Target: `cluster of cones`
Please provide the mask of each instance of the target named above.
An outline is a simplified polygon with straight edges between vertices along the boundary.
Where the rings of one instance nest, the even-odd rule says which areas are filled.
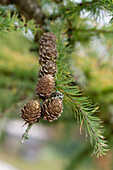
[[[26,122],[27,123],[31,123],[38,122],[40,118],[41,118],[50,122],[54,121],[55,120],[59,117],[60,117],[62,112],[63,112],[63,104],[62,102],[63,98],[62,93],[54,91],[55,83],[55,76],[57,72],[56,60],[58,55],[56,47],[56,40],[55,35],[51,32],[47,33],[44,33],[42,37],[40,38],[39,47],[39,62],[41,67],[38,74],[38,82],[36,86],[36,94],[37,94],[39,99],[43,99],[41,100],[44,102],[40,103],[39,100],[33,100],[27,103],[22,110],[22,112],[21,116]]]

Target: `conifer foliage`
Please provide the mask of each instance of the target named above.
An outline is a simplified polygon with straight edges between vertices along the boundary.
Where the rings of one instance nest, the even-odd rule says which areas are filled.
[[[58,43],[58,51],[59,55],[58,68],[59,68],[58,73],[56,78],[57,90],[61,91],[63,94],[67,105],[72,107],[73,113],[75,117],[78,121],[80,124],[80,131],[81,133],[83,126],[85,129],[86,134],[89,133],[90,141],[94,148],[93,153],[94,154],[98,157],[103,155],[107,153],[105,152],[108,151],[108,145],[106,144],[107,142],[102,134],[103,134],[103,127],[101,124],[102,122],[99,117],[94,116],[94,113],[98,111],[98,106],[95,105],[88,99],[89,98],[84,96],[78,86],[70,85],[74,80],[72,75],[71,72],[69,63],[70,53],[70,48],[68,47],[66,47],[67,41],[66,42],[66,37],[62,37],[62,40],[59,36]],[[62,63],[65,63],[65,67],[61,67]]]
[[[49,74],[46,75],[39,78],[36,90],[37,95],[38,94],[39,98],[43,98],[43,102],[41,104],[41,114],[42,114],[41,118],[50,122],[57,120],[58,117],[60,117],[63,110],[63,106],[62,99],[61,99],[56,95],[55,97],[51,97],[56,93],[56,94],[59,92],[64,95],[65,100],[67,104],[67,105],[71,106],[75,117],[79,121],[80,125],[80,129],[82,129],[82,126],[85,125],[85,130],[89,133],[91,144],[94,145],[94,149],[93,153],[97,155],[97,157],[98,157],[105,154],[108,149],[108,145],[107,145],[103,135],[102,136],[103,131],[100,118],[96,117],[93,115],[98,109],[98,107],[91,103],[91,101],[86,97],[84,97],[78,87],[79,86],[72,86],[71,87],[70,82],[74,82],[74,80],[71,74],[70,66],[68,61],[70,57],[69,54],[70,48],[65,46],[67,45],[66,37],[62,36],[62,40],[60,35],[57,40],[57,45],[58,53],[59,55],[57,64],[58,66],[58,72],[56,76],[56,86],[57,92],[52,93],[53,91],[55,82],[53,77]],[[46,52],[45,59],[46,61],[46,58],[51,61],[51,56],[55,57],[49,53]],[[24,115],[24,110],[22,110],[22,115]],[[57,36],[59,31],[57,29]],[[42,52],[40,56],[41,57],[42,56],[43,58]],[[29,112],[30,116],[31,115],[33,114]],[[48,56],[50,56],[50,60],[49,58]],[[50,99],[46,99],[49,98],[50,96]],[[65,67],[62,66],[65,65]],[[24,140],[26,139],[25,137]]]

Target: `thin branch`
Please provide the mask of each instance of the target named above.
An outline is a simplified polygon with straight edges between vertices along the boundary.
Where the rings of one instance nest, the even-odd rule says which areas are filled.
[[[92,29],[75,29],[75,31],[80,32],[89,32],[102,33],[106,33],[113,34],[113,31],[109,30],[95,29],[96,30]],[[73,30],[74,30],[74,29],[73,28]]]
[[[29,134],[28,134],[33,124],[31,123],[29,123],[27,128],[25,132],[22,136],[22,138],[20,142],[22,145],[25,141],[26,140],[30,139],[29,138]],[[26,124],[26,123],[25,122],[25,124]]]
[[[93,3],[99,2],[96,0],[92,0],[94,1],[84,2],[78,3],[78,6],[84,6],[89,5],[93,5]]]
[[[91,5],[96,2],[98,1],[91,1],[91,2],[77,3],[76,4],[78,8],[82,6]],[[61,13],[53,14],[49,16],[50,21],[51,20],[53,20],[57,19],[57,18],[62,16],[62,12]],[[64,6],[63,7],[63,2],[62,5],[60,4],[61,5],[60,7],[61,9],[62,7],[61,12],[62,10]],[[69,10],[71,9],[67,7],[66,9]],[[56,0],[57,1],[54,0],[54,2],[58,2],[57,3],[59,2]],[[61,4],[62,1],[60,1]]]

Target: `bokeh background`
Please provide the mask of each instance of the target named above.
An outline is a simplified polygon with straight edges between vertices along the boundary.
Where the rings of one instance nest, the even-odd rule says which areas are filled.
[[[70,110],[64,105],[64,111],[61,118],[52,123],[47,123],[43,121],[33,127],[30,132],[30,139],[23,144],[20,144],[21,135],[25,132],[26,126],[22,127],[24,123],[20,116],[20,111],[24,103],[35,98],[35,89],[37,81],[37,74],[39,66],[38,61],[38,52],[30,50],[33,49],[38,48],[38,43],[33,41],[33,36],[31,32],[25,33],[26,32],[17,33],[16,31],[12,31],[6,35],[1,37],[0,42],[0,170],[51,170],[112,170],[113,168],[113,96],[113,34],[100,34],[100,37],[94,36],[92,37],[87,44],[78,42],[76,43],[76,47],[72,54],[71,65],[75,79],[80,88],[83,89],[86,96],[90,96],[91,100],[99,105],[100,110],[96,115],[100,117],[104,122],[105,135],[109,145],[110,151],[104,156],[98,159],[94,156],[91,156],[93,148],[92,148],[87,136],[84,133],[80,134],[79,125]],[[100,26],[107,23],[109,17],[107,15],[99,24]],[[79,36],[84,37],[81,32]]]

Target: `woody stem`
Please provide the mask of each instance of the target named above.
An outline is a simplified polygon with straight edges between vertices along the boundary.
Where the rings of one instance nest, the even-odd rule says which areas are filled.
[[[28,134],[33,124],[31,123],[29,123],[27,128],[25,132],[22,136],[22,138],[20,142],[22,145],[25,141],[26,140],[30,139],[29,138],[29,134]]]

